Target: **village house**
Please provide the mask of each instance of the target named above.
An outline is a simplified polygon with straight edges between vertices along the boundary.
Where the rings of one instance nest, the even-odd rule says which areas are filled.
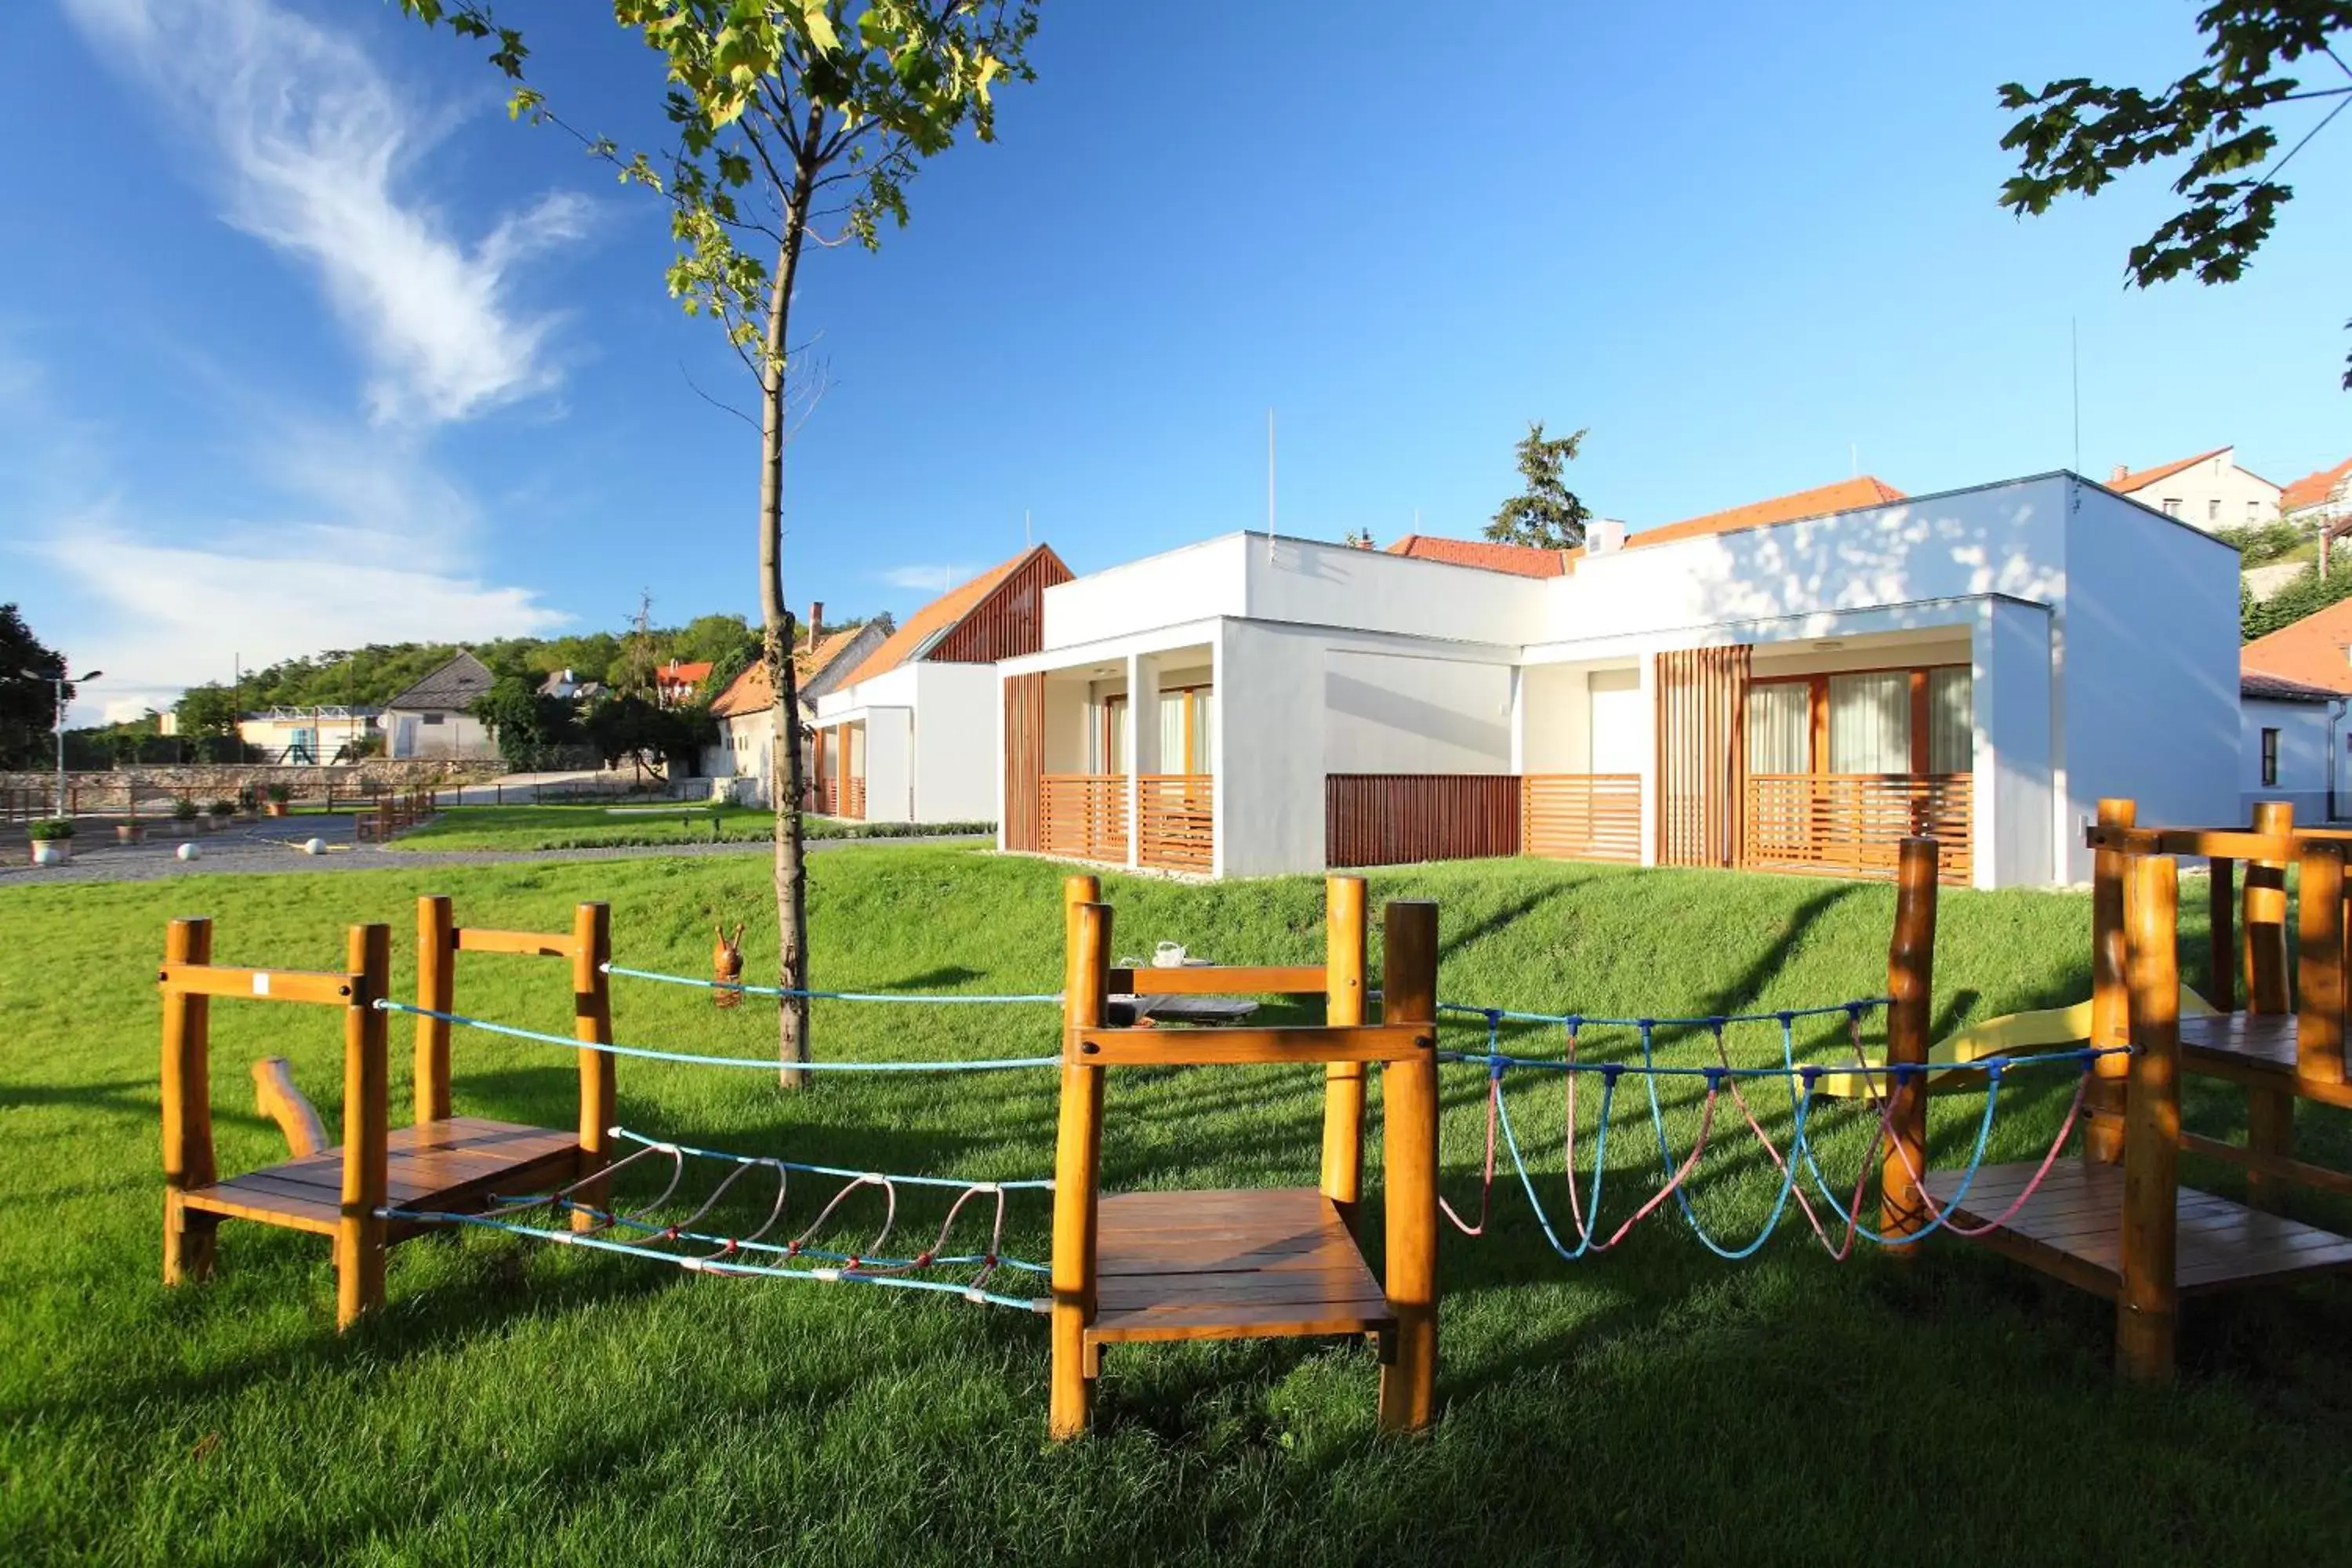
[[[2282,488],[2236,464],[2233,447],[2226,447],[2136,471],[2117,464],[2105,488],[2210,532],[2255,525],[2275,520],[2281,515]]]
[[[488,759],[499,754],[489,730],[471,713],[474,702],[495,684],[495,675],[467,650],[462,650],[386,703],[379,721],[386,738],[386,755],[392,758]]]
[[[711,703],[711,712],[719,726],[719,741],[703,753],[703,773],[728,782],[725,792],[744,804],[769,805],[772,798],[772,781],[776,702],[764,662],[754,660]],[[815,700],[889,637],[893,622],[887,615],[824,633],[824,604],[812,604],[805,625],[814,635],[802,642],[793,654],[795,682],[803,732],[814,720]],[[802,743],[803,780],[814,778],[814,747],[806,738]],[[814,805],[814,787],[803,801],[804,809]]]

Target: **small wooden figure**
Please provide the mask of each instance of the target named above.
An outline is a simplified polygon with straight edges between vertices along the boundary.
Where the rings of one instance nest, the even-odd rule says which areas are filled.
[[[722,986],[740,984],[743,969],[743,958],[740,943],[746,926],[740,921],[731,937],[725,931],[722,921],[714,924],[713,978]],[[714,992],[714,1005],[720,1009],[740,1006],[743,994],[738,990],[721,989]]]

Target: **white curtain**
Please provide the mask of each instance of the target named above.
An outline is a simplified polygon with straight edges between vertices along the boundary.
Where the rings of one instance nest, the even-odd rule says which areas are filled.
[[[1190,694],[1181,689],[1163,692],[1160,695],[1159,773],[1171,774],[1193,773],[1185,745],[1186,732],[1185,721]]]
[[[1802,773],[1810,771],[1810,736],[1809,684],[1800,681],[1756,684],[1749,689],[1747,712],[1748,767],[1750,773]]]
[[[1964,773],[1973,770],[1972,677],[1967,666],[1934,668],[1927,672],[1927,704],[1929,719],[1928,771],[1937,773]]]
[[[1899,671],[1835,676],[1829,680],[1830,772],[1841,773],[1906,773],[1911,771],[1909,672]]]

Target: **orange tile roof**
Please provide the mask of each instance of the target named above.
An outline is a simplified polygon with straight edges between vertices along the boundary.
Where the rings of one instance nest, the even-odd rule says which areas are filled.
[[[996,588],[1039,554],[1053,555],[1050,546],[1040,544],[954,588],[918,610],[838,684],[842,689],[887,672],[919,656],[979,607]]]
[[[2352,695],[2352,600],[2344,600],[2245,645],[2242,650],[2242,670],[2283,678]]]
[[[1628,549],[1795,521],[1885,504],[1906,499],[1905,493],[1871,476],[1863,476],[1664,525],[1643,529],[1627,537]]]
[[[2127,471],[2106,481],[2104,487],[2115,492],[2127,494],[2232,450],[2231,447],[2226,446],[2186,458],[2134,472]]]
[[[754,660],[712,701],[710,710],[717,717],[740,716],[767,711],[774,706],[773,692],[763,660]],[[839,628],[819,638],[813,648],[804,643],[793,655],[797,680],[804,682],[814,678],[846,650],[865,629],[863,623]]]
[[[2283,511],[2291,512],[2325,502],[2336,489],[2352,471],[2352,457],[2340,463],[2300,479],[2283,488],[2281,502]]]
[[[1414,533],[1404,536],[1385,549],[1387,553],[1537,578],[1558,577],[1567,570],[1560,551],[1506,542],[1454,539]]]
[[[673,659],[656,674],[656,681],[663,686],[697,686],[710,674],[714,665],[709,661],[683,662]]]

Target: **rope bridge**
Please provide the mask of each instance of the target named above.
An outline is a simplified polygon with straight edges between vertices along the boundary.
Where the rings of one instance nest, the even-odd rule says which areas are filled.
[[[1611,1249],[1671,1197],[1703,1246],[1727,1261],[1752,1257],[1779,1227],[1792,1200],[1818,1242],[1837,1261],[1851,1256],[1857,1237],[1885,1247],[1912,1246],[1941,1228],[1964,1237],[1980,1236],[2007,1223],[2030,1200],[2055,1163],[2081,1114],[2093,1061],[2131,1047],[2088,1047],[1958,1063],[1872,1065],[1861,1048],[1861,1018],[1887,1001],[1876,996],[1811,1008],[1688,1017],[1605,1017],[1440,1004],[1440,1013],[1483,1020],[1487,1036],[1484,1052],[1444,1051],[1440,1062],[1483,1064],[1489,1073],[1479,1219],[1472,1225],[1442,1197],[1440,1210],[1465,1236],[1483,1236],[1489,1221],[1499,1136],[1549,1245],[1569,1262]],[[1916,1229],[1889,1234],[1863,1222],[1864,1198],[1883,1149],[1892,1149],[1917,1190],[1926,1173],[1894,1131],[1894,1089],[1925,1079],[1930,1071],[1979,1071],[1985,1079],[1985,1103],[1959,1182],[1944,1205],[1917,1193],[1927,1220]],[[2004,1076],[2009,1070],[2070,1065],[2079,1069],[2072,1103],[2036,1173],[2004,1211],[1980,1226],[1964,1226],[1952,1220],[1985,1161]],[[1720,1100],[1726,1095],[1781,1178],[1765,1220],[1752,1238],[1734,1247],[1710,1234],[1692,1205],[1687,1190],[1716,1130]],[[1573,1247],[1567,1245],[1539,1196],[1502,1089],[1506,1074],[1515,1068],[1556,1073],[1566,1082],[1563,1151]],[[1600,1226],[1610,1126],[1619,1081],[1630,1073],[1642,1080],[1664,1184],[1603,1238]],[[1842,1201],[1821,1168],[1811,1127],[1815,1091],[1822,1078],[1853,1074],[1864,1084],[1877,1123],[1851,1194]],[[1677,1162],[1669,1144],[1657,1086],[1663,1078],[1704,1081],[1699,1125],[1686,1154]],[[1855,1064],[1832,1068],[1795,1060],[1795,1031],[1799,1019],[1843,1016]],[[1728,1026],[1763,1024],[1779,1026],[1782,1058],[1778,1066],[1734,1066],[1724,1037]],[[1741,1086],[1776,1079],[1787,1088],[1792,1127],[1786,1151],[1766,1131]],[[1589,1188],[1580,1193],[1577,1154],[1579,1083],[1594,1076],[1601,1080]],[[1563,1031],[1562,1056],[1518,1057],[1501,1050],[1500,1031],[1506,1022],[1552,1026]],[[1658,1032],[1670,1029],[1698,1032],[1709,1038],[1717,1061],[1711,1065],[1667,1065],[1654,1059]],[[1631,1030],[1638,1039],[1640,1062],[1589,1061],[1580,1058],[1582,1036],[1593,1028]],[[1800,1179],[1801,1167],[1834,1224],[1825,1224]]]

